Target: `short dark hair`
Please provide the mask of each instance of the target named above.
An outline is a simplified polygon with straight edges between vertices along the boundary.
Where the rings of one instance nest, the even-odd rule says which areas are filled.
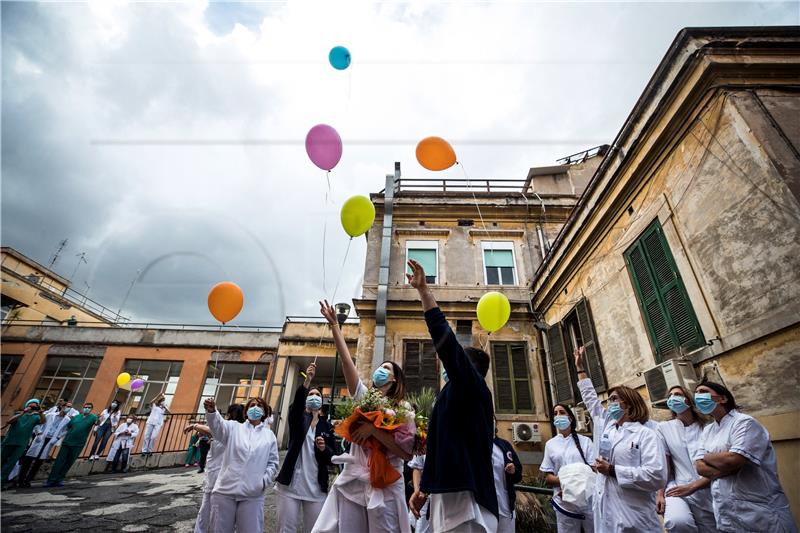
[[[238,404],[233,404],[228,407],[226,415],[227,415],[229,420],[234,420],[241,423],[245,421],[244,412],[244,405],[236,403]]]
[[[490,356],[485,351],[480,348],[474,347],[467,347],[463,349],[473,365],[484,378],[485,378],[488,372],[490,364]]]
[[[713,390],[720,396],[725,396],[728,400],[721,405],[728,411],[738,408],[734,397],[728,388],[722,385],[714,382],[708,381],[704,378],[701,382],[696,385],[695,390],[696,391],[697,387],[704,386]]]

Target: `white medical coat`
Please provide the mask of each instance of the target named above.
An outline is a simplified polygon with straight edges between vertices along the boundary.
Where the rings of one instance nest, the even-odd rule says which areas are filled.
[[[656,491],[665,487],[668,475],[665,454],[655,431],[638,422],[627,422],[620,426],[610,418],[600,402],[589,378],[578,381],[578,386],[587,409],[592,416],[595,448],[597,457],[603,457],[615,467],[616,478],[603,475],[596,476],[596,490],[594,498],[594,522],[596,531],[602,533],[644,532],[663,533],[663,529],[656,514]]]
[[[719,422],[713,421],[705,426],[700,445],[694,456],[694,460],[702,459],[706,453],[733,452],[745,457],[747,461],[737,473],[714,480],[711,486],[714,512],[718,529],[725,531],[747,532],[794,533],[798,531],[789,508],[789,504],[778,478],[775,454],[767,430],[752,417],[732,409]]]
[[[42,430],[38,430],[41,426],[37,426],[37,430],[35,430],[37,434],[26,453],[26,456],[43,459],[48,459],[57,442],[67,433],[67,425],[70,420],[70,416],[60,416],[54,413],[46,414],[46,421]],[[42,448],[44,442],[47,438],[51,439],[47,443],[43,451]]]
[[[207,413],[207,422],[213,436],[224,448],[220,470],[212,492],[242,500],[263,497],[267,487],[271,485],[278,470],[279,458],[277,441],[275,435],[263,422],[254,427],[249,421],[242,423],[232,420],[226,420],[217,412]]]
[[[675,418],[658,424],[657,433],[667,454],[671,457],[674,468],[673,475],[674,479],[669,482],[667,488],[689,484],[700,478],[696,471],[692,458],[700,447],[703,427],[697,422],[689,426],[685,426],[679,419]],[[710,487],[696,491],[689,496],[683,498],[688,504],[698,507],[709,512],[713,512]]]

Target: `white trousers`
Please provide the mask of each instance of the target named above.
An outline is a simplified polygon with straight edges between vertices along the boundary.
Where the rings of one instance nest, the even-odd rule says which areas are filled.
[[[582,520],[568,517],[562,513],[555,511],[558,533],[581,533],[581,526],[584,532],[593,532],[594,530],[593,515],[590,509],[585,515],[586,519]]]
[[[194,530],[194,533],[210,533],[211,501],[211,492],[204,491],[200,507],[198,513]]]
[[[515,525],[515,517],[510,517],[498,516],[498,526],[497,533],[515,533],[516,530]]]
[[[146,424],[145,432],[144,436],[143,441],[142,453],[150,453],[154,451],[156,446],[156,441],[160,431],[161,425]]]
[[[665,502],[664,525],[669,533],[696,533],[700,532],[704,533],[709,532],[713,533],[717,531],[714,514],[688,502],[687,500],[677,497],[666,497]]]
[[[234,497],[222,495],[217,493],[211,493],[211,526],[210,531],[214,533],[264,533],[264,496],[252,499],[244,499],[238,500]]]
[[[399,517],[397,513],[397,506],[393,499],[386,499],[384,506],[378,509],[369,510],[363,506],[357,504],[341,495],[338,500],[339,526],[338,531],[342,533],[354,532],[373,533],[394,533],[398,532]],[[387,490],[384,495],[389,495]]]
[[[277,533],[310,533],[323,507],[324,500],[316,501],[312,501],[295,498],[282,492],[277,492]],[[302,530],[300,519],[302,514]]]

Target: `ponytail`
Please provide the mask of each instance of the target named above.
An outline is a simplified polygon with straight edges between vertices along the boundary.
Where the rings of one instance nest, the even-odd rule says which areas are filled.
[[[584,452],[580,444],[579,437],[576,428],[577,424],[577,420],[573,412],[569,406],[562,403],[558,403],[553,407],[562,407],[567,413],[570,420],[571,434],[576,446],[583,461],[586,465],[591,466],[586,459]]]
[[[580,444],[578,433],[573,429],[574,430],[570,433],[573,439],[581,457],[584,463],[588,466],[590,466],[585,457],[584,452]]]

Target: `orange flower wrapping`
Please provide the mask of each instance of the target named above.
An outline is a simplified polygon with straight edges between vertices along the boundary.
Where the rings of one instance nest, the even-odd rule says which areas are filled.
[[[400,478],[400,473],[392,467],[383,444],[371,437],[365,442],[364,447],[371,450],[369,457],[370,481],[371,485],[376,488],[385,488]],[[394,424],[384,425],[384,420],[390,418],[381,411],[362,412],[357,406],[351,415],[335,428],[335,432],[345,439],[352,442],[351,432],[364,423],[369,423],[380,429],[390,431],[400,428],[403,424]]]

